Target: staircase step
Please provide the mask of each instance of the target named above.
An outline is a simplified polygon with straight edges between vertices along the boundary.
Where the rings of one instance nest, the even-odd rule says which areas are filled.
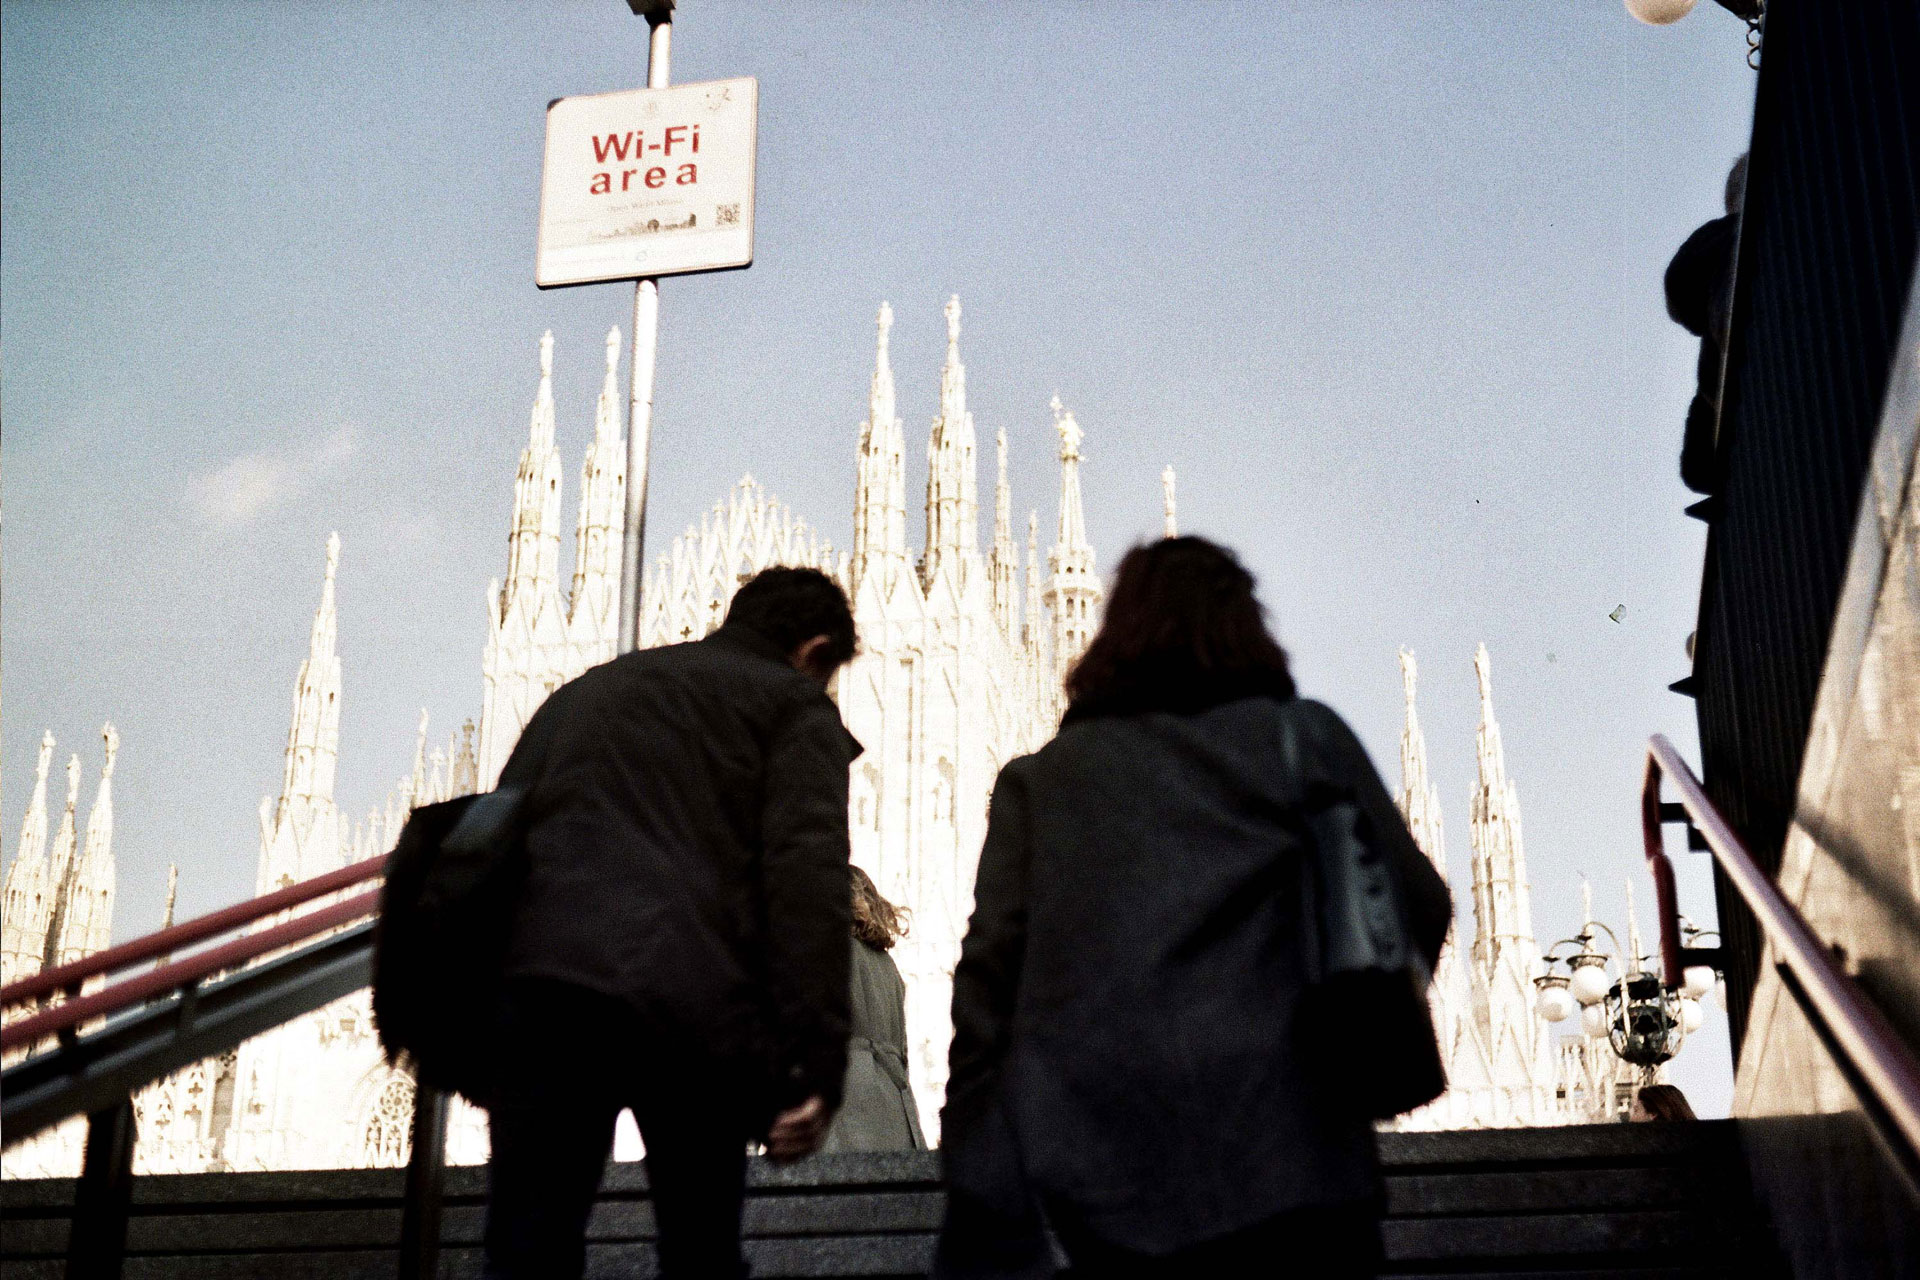
[[[1729,1122],[1379,1135],[1389,1211],[1383,1230],[1391,1275],[1399,1279],[1670,1280],[1736,1271],[1746,1280],[1772,1274],[1773,1257],[1752,1207],[1737,1132]],[[321,1171],[159,1176],[136,1179],[126,1277],[152,1280],[349,1280],[393,1275],[401,1214],[402,1170]],[[747,1254],[761,1277],[905,1277],[926,1275],[944,1209],[936,1152],[827,1155],[787,1167],[753,1161],[745,1220]],[[73,1181],[0,1182],[0,1262],[9,1280],[63,1275]],[[655,1227],[644,1165],[610,1165],[589,1224],[589,1275],[652,1276]],[[448,1169],[443,1219],[443,1277],[479,1276],[486,1182],[483,1168]]]

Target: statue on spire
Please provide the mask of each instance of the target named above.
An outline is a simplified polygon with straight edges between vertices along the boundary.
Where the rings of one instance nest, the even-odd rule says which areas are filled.
[[[950,358],[956,358],[960,331],[960,323],[962,311],[957,293],[952,295],[943,310],[947,323]]]
[[[1080,447],[1084,434],[1071,411],[1064,408],[1057,392],[1049,402],[1055,421],[1055,427],[1061,438],[1061,453],[1060,458],[1062,462],[1077,461],[1080,457]]]
[[[540,356],[541,376],[543,381],[551,378],[552,372],[552,362],[554,341],[551,329],[543,333],[540,343]]]
[[[893,324],[893,314],[889,301],[883,300],[880,305],[877,318],[878,350],[883,361],[885,359],[889,344],[891,328]]]
[[[605,347],[607,376],[610,380],[615,376],[619,357],[620,331],[617,325],[609,328],[606,338]],[[543,369],[550,369],[551,359],[550,330],[548,338],[543,344]]]
[[[1179,537],[1176,504],[1176,474],[1172,465],[1168,464],[1162,473],[1164,512],[1164,537],[1173,538]]]

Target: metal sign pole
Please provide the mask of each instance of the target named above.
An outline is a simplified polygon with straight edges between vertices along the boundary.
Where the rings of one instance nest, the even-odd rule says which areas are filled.
[[[618,651],[624,653],[636,649],[643,571],[651,419],[654,391],[658,319],[658,279],[642,277],[636,284],[633,314],[629,430],[622,557]],[[672,0],[629,0],[630,7],[649,22],[648,89],[665,89],[669,83]]]

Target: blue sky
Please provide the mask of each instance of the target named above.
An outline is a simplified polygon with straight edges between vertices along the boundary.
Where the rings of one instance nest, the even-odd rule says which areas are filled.
[[[1692,705],[1664,688],[1685,672],[1703,539],[1674,471],[1695,346],[1663,313],[1659,277],[1675,246],[1718,208],[1724,175],[1748,132],[1753,85],[1740,24],[1711,4],[1672,29],[1638,27],[1614,0],[1494,3],[767,5],[688,0],[675,29],[675,81],[754,75],[761,81],[757,262],[750,271],[664,284],[651,517],[655,550],[749,470],[844,547],[877,303],[889,298],[913,486],[937,395],[944,298],[962,295],[970,397],[983,441],[1008,430],[1017,504],[1052,524],[1058,484],[1046,401],[1057,391],[1085,426],[1087,515],[1104,566],[1158,525],[1160,467],[1178,467],[1183,525],[1243,550],[1307,690],[1343,711],[1397,782],[1400,643],[1414,647],[1457,892],[1464,890],[1476,707],[1471,655],[1484,639],[1523,811],[1541,942],[1576,927],[1581,872],[1612,921],[1639,860],[1635,791],[1645,735],[1662,730],[1692,750]],[[120,728],[118,937],[156,923],[168,861],[180,863],[182,910],[219,906],[251,890],[260,797],[277,789],[287,716],[330,529],[341,531],[342,805],[363,814],[407,766],[422,705],[440,736],[479,709],[484,584],[504,569],[506,523],[543,329],[555,331],[559,432],[571,510],[608,324],[628,324],[628,286],[538,293],[531,276],[544,104],[644,82],[645,28],[621,3],[119,4],[7,2],[0,58],[0,394],[5,417],[0,817],[9,858],[42,729],[82,752],[91,796],[104,719]],[[1709,1111],[1727,1105],[1723,1019],[1678,1069]],[[1683,863],[1682,904],[1712,915],[1704,865]]]

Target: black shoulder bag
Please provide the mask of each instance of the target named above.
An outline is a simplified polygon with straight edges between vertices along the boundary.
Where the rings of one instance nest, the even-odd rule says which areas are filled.
[[[1301,731],[1289,713],[1285,721],[1286,753],[1301,787],[1302,814],[1310,845],[1303,921],[1309,985],[1302,1003],[1298,1029],[1303,1060],[1316,1064],[1325,1090],[1373,1119],[1388,1119],[1435,1099],[1446,1089],[1446,1082],[1426,995],[1431,976],[1408,931],[1401,893],[1387,857],[1370,838],[1370,821],[1348,788],[1307,768],[1312,753],[1301,748]]]

